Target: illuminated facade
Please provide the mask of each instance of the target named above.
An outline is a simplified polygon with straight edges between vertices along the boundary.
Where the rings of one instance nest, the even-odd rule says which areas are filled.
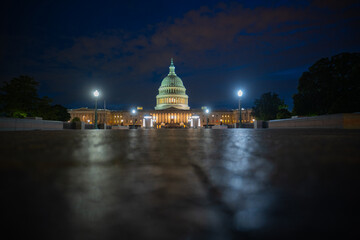
[[[131,111],[121,110],[110,110],[98,109],[98,124],[103,124],[105,121],[107,125],[114,125],[127,126],[131,125],[146,126],[145,122],[150,122],[149,126],[157,128],[170,127],[194,127],[194,123],[197,127],[206,126],[208,121],[209,126],[216,125],[227,125],[232,127],[239,122],[239,110],[213,110],[207,114],[205,113],[204,109],[190,109],[188,102],[189,97],[186,94],[186,90],[182,81],[175,73],[175,67],[171,58],[171,64],[169,68],[169,74],[163,79],[159,89],[159,93],[156,97],[156,103],[155,110],[144,110],[139,107],[134,115]],[[72,119],[77,117],[83,122],[90,124],[94,124],[95,116],[94,109],[82,108],[77,109],[68,109]],[[251,109],[244,109],[242,112],[242,123],[253,123],[252,111]]]
[[[190,127],[191,123],[190,122],[192,117],[198,117],[200,121],[200,126],[205,126],[208,117],[210,126],[215,125],[226,125],[233,126],[234,124],[239,122],[239,110],[218,110],[212,111],[207,115],[202,109],[184,110],[171,109],[163,110],[137,111],[137,113],[133,115],[131,111],[121,110],[110,110],[98,109],[98,123],[103,124],[105,120],[107,125],[116,125],[125,126],[134,125],[143,126],[145,117],[151,117],[154,127],[165,127],[170,124],[170,125],[182,127]],[[77,116],[81,121],[89,124],[93,124],[95,118],[94,109],[82,108],[77,109],[70,109],[68,110],[71,116],[71,120]],[[244,109],[242,112],[242,123],[253,123],[252,110],[250,109]]]

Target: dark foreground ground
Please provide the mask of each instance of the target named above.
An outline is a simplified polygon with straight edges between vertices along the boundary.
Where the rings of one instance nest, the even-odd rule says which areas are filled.
[[[359,217],[360,149],[360,131],[348,130],[265,130],[242,129],[214,130],[204,129],[200,130],[113,130],[0,132],[0,171],[2,236],[11,233],[11,239],[29,239],[34,236],[38,239],[269,239],[287,239],[323,239],[340,234],[342,240],[359,237]]]

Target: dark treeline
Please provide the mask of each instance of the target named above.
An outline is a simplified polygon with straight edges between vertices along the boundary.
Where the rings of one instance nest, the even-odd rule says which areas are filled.
[[[0,88],[0,111],[2,116],[19,118],[32,117],[42,117],[43,119],[50,120],[66,121],[70,119],[70,116],[66,108],[58,104],[52,105],[52,100],[46,96],[41,98],[38,94],[38,89],[39,83],[32,78],[28,76],[21,76],[13,79],[9,82],[5,82]]]
[[[278,94],[270,92],[261,95],[260,99],[256,99],[254,103],[253,111],[253,115],[259,120],[265,120],[265,121],[274,119],[278,119],[287,118],[291,117],[291,113],[288,111],[287,106],[282,99],[279,98]]]
[[[263,94],[260,98],[255,100],[253,109],[255,117],[260,120],[266,120],[288,118],[292,115],[307,116],[311,116],[327,114],[360,112],[360,53],[342,53],[329,58],[322,58],[310,67],[309,70],[303,73],[299,80],[298,88],[298,93],[294,94],[293,98],[294,102],[294,107],[292,113],[289,112],[283,100],[275,93],[270,92]]]
[[[294,104],[293,112],[297,115],[315,115],[339,113],[343,113],[360,112],[360,53],[342,53],[329,58],[322,58],[309,68],[309,70],[303,73],[299,80],[298,93],[293,96]]]

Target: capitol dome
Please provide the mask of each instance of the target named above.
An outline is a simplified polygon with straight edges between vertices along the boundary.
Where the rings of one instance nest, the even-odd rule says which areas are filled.
[[[171,108],[173,108],[185,110],[189,110],[190,108],[188,105],[188,95],[186,95],[186,89],[183,84],[182,80],[176,75],[175,71],[175,67],[173,63],[173,59],[171,59],[171,64],[169,68],[169,74],[162,81],[161,85],[159,89],[159,93],[156,97],[157,104],[154,110],[161,110]]]

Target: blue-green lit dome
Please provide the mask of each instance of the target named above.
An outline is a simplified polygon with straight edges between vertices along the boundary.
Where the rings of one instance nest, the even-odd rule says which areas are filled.
[[[175,71],[175,67],[173,63],[173,59],[171,59],[171,64],[169,68],[169,72],[168,76],[163,79],[161,85],[159,89],[159,93],[156,98],[157,100],[157,104],[155,108],[156,110],[160,110],[169,108],[173,107],[174,108],[186,110],[190,109],[188,105],[188,97],[186,94],[186,89],[183,84],[182,80],[176,75]]]
[[[169,69],[170,70],[168,76],[163,79],[161,84],[160,88],[165,87],[177,87],[184,88],[184,86],[182,80],[176,75],[175,70],[175,65],[174,67],[173,62],[171,62]]]

